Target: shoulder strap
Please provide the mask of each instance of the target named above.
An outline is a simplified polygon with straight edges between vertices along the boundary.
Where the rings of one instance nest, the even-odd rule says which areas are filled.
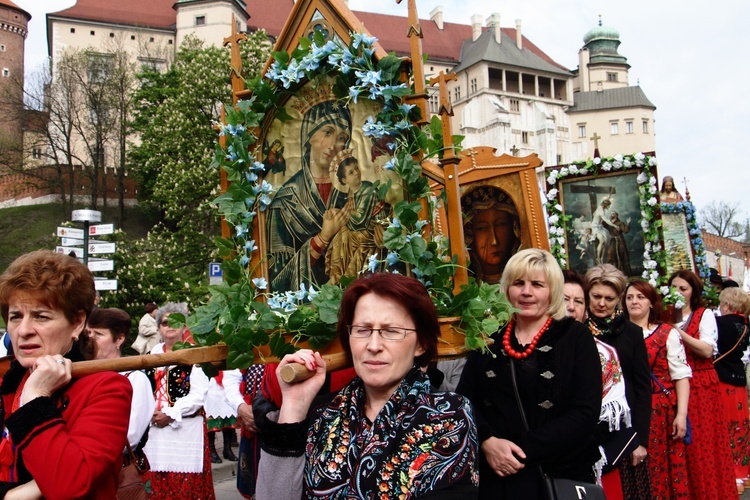
[[[713,360],[713,365],[714,364],[723,359],[737,348],[744,338],[748,330],[747,325],[745,325],[743,331],[743,332],[733,347],[728,351],[717,358]]]

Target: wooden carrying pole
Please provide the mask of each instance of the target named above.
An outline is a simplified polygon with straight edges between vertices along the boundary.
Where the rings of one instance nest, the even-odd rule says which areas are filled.
[[[179,350],[161,354],[150,354],[117,358],[113,359],[82,361],[72,363],[72,377],[76,378],[91,374],[109,371],[119,372],[154,368],[171,365],[191,365],[212,362],[222,362],[227,360],[228,346],[224,345],[208,346]],[[290,383],[302,381],[311,377],[315,372],[308,372],[303,364],[293,364],[282,367],[281,376],[285,382]],[[349,363],[344,352],[338,352],[322,355],[327,365],[327,371],[334,371],[348,367]],[[7,356],[0,359],[0,377],[4,376],[8,370],[13,357]],[[275,357],[262,358],[255,356],[259,363],[271,363],[280,361]]]

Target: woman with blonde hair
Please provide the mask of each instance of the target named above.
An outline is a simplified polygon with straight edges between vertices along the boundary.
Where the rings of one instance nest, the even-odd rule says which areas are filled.
[[[730,447],[738,490],[748,487],[748,463],[750,459],[748,447],[750,440],[750,415],[748,411],[748,393],[746,383],[745,369],[750,355],[748,351],[750,335],[748,331],[748,313],[750,313],[750,296],[738,287],[724,289],[719,295],[721,316],[716,319],[718,331],[718,354],[713,363],[719,379],[719,386],[730,439]]]
[[[457,391],[470,399],[475,409],[481,451],[480,464],[480,498],[507,499],[540,499],[546,496],[541,475],[542,471],[553,478],[566,478],[590,483],[594,481],[594,465],[601,456],[593,436],[599,418],[602,392],[601,368],[596,345],[584,325],[566,316],[563,294],[563,274],[553,256],[547,250],[525,249],[512,256],[502,272],[501,287],[516,310],[509,324],[498,332],[499,337],[487,353],[472,351],[469,355]],[[519,408],[514,389],[514,377],[522,407]],[[521,415],[521,408],[528,419],[528,428]]]
[[[648,456],[647,447],[649,436],[651,413],[651,393],[650,370],[642,329],[628,320],[619,307],[627,282],[625,275],[612,264],[600,264],[589,269],[586,278],[589,288],[589,304],[587,325],[594,336],[601,341],[615,348],[619,357],[625,383],[626,397],[632,416],[632,424],[636,431],[639,444],[627,460],[621,461],[620,472],[624,498],[650,499],[650,485],[647,466],[642,465]]]

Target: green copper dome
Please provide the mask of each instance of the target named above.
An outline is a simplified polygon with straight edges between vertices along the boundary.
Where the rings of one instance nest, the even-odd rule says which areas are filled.
[[[587,32],[583,39],[584,44],[588,45],[590,41],[601,40],[619,40],[620,35],[618,31],[614,28],[605,26],[602,25],[601,17],[600,16],[599,25]]]

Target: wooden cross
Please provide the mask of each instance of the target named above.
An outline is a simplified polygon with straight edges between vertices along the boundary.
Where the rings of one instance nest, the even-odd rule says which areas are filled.
[[[230,36],[223,39],[223,46],[231,45],[231,69],[234,76],[241,78],[242,64],[239,42],[248,40],[245,33],[237,33],[236,24],[234,13],[232,16],[232,33]]]
[[[442,70],[437,77],[431,78],[429,82],[431,86],[439,85],[440,105],[438,113],[441,117],[442,125],[443,141],[445,150],[443,158],[449,159],[454,157],[452,131],[451,129],[450,118],[453,114],[452,106],[449,100],[447,86],[447,81],[457,81],[456,73],[451,73],[447,76]]]
[[[589,185],[572,185],[570,188],[572,193],[577,193],[588,194],[591,210],[592,217],[597,208],[597,194],[606,194],[613,195],[616,191],[614,186],[595,186],[591,185],[589,180]]]
[[[594,141],[594,144],[595,150],[599,148],[599,141],[602,137],[600,136],[595,132],[593,136],[590,139]]]
[[[510,150],[513,156],[517,156],[517,154],[520,150],[515,146],[517,145],[513,145],[511,149]]]

